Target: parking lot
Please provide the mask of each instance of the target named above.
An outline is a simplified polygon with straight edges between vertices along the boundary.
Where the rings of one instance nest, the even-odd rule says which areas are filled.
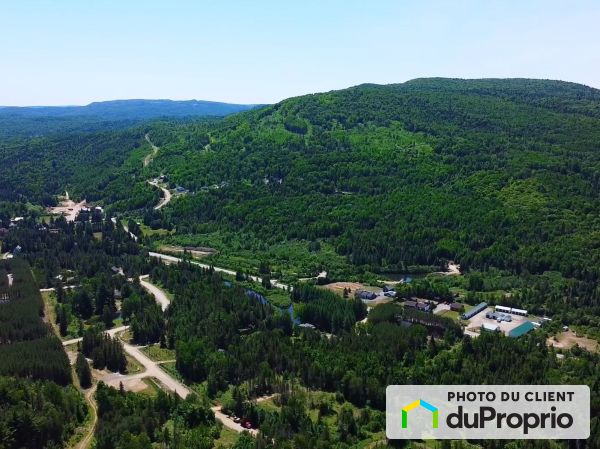
[[[505,335],[528,319],[527,317],[511,314],[512,320],[511,322],[498,322],[494,320],[486,318],[486,313],[495,311],[493,307],[488,307],[488,308],[471,318],[465,330],[470,332],[468,334],[479,333],[483,323],[498,325],[500,329]]]

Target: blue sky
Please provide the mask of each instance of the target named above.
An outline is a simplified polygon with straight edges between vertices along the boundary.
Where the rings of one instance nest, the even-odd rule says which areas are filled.
[[[0,3],[0,105],[86,104],[92,101],[129,98],[203,99],[245,103],[272,103],[296,95],[338,89],[362,83],[395,83],[418,77],[439,76],[471,78],[490,77],[527,77],[560,79],[600,87],[600,1],[508,0],[403,1],[399,0],[268,0],[172,1],[105,0],[91,1],[73,0],[13,0]]]

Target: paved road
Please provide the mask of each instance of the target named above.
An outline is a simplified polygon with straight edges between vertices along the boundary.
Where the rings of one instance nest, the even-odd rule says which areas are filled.
[[[165,292],[153,284],[147,281],[149,277],[148,275],[144,275],[139,277],[140,282],[141,286],[154,296],[156,300],[160,305],[163,311],[165,311],[171,302]]]
[[[183,259],[173,256],[161,253],[153,252],[149,252],[149,256],[161,259],[168,262],[177,263],[181,262]],[[192,260],[191,263],[201,267],[207,269],[212,267],[216,272],[221,272],[230,275],[235,276],[236,272],[232,270],[227,269],[213,266],[205,264]],[[281,283],[275,279],[271,280],[271,285],[276,288],[287,290],[291,290],[291,286]],[[262,278],[255,276],[249,276],[249,280],[250,279],[255,282],[260,283],[262,282]]]

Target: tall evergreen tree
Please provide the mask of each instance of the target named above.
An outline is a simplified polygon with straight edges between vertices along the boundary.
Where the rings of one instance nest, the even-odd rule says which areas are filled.
[[[75,368],[78,376],[81,387],[85,389],[89,388],[92,384],[92,380],[91,371],[87,361],[84,355],[80,351],[77,356]]]

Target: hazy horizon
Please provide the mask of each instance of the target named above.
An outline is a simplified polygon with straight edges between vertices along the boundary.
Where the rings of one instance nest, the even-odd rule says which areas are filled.
[[[187,101],[208,102],[230,104],[235,104],[249,106],[255,106],[275,104],[286,99],[292,97],[287,97],[272,103],[239,103],[223,101],[216,99],[190,98],[175,99],[169,98],[124,98],[102,99],[94,100],[84,104],[63,104],[15,105],[0,104],[0,108],[55,108],[84,107],[96,103],[104,103],[124,101],[164,101],[183,102]],[[574,83],[597,89],[597,87],[592,86],[567,80],[563,80],[536,78],[528,78],[531,79],[541,79],[549,81],[557,81],[569,83]],[[439,76],[435,77],[422,77],[414,78],[396,83],[379,84],[380,85],[399,84],[417,79],[430,78],[446,78],[451,79],[448,77]],[[365,84],[377,84],[366,81],[352,86],[342,86],[329,91],[341,90],[354,87]],[[503,80],[518,79],[525,79],[523,78],[491,78],[452,78],[455,79],[469,80],[476,79],[499,79]],[[319,92],[309,92],[297,95],[298,96],[308,95],[329,92],[327,91],[321,91]]]
[[[424,77],[473,78],[521,78],[556,79],[600,88],[600,48],[595,29],[600,20],[600,3],[580,0],[566,4],[557,0],[520,2],[514,0],[489,4],[471,0],[406,3],[384,0],[368,4],[357,0],[320,2],[316,0],[288,4],[272,0],[208,2],[181,0],[175,2],[106,0],[92,4],[68,0],[58,3],[45,0],[26,0],[1,6],[0,39],[9,43],[2,57],[0,106],[72,106],[119,99],[142,99],[201,100],[243,104],[268,104],[299,95],[340,89],[364,83],[391,84]]]

